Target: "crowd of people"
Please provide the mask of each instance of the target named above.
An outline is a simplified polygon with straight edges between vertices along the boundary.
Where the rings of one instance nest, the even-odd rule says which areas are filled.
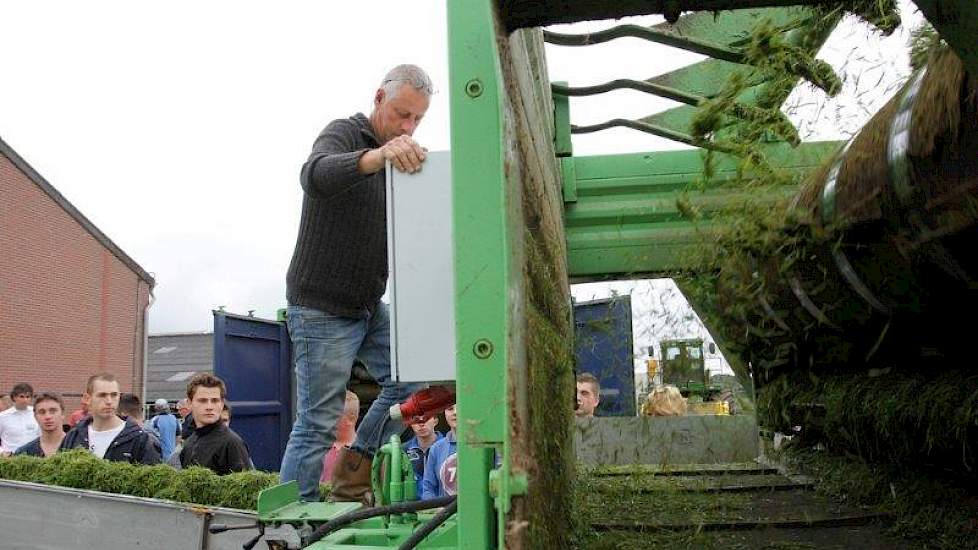
[[[142,464],[166,463],[178,469],[197,464],[222,474],[254,468],[246,444],[230,427],[231,409],[226,400],[226,387],[221,379],[209,373],[198,374],[189,381],[186,397],[176,403],[177,415],[172,412],[168,400],[155,400],[152,417],[144,421],[144,408],[138,396],[120,392],[119,382],[112,374],[100,373],[89,378],[78,410],[66,415],[64,401],[58,394],[46,392],[36,394],[29,383],[17,383],[0,405],[9,403],[9,407],[0,412],[0,456],[21,454],[47,458],[61,450],[83,448],[102,459]],[[413,467],[418,498],[431,498],[455,494],[456,486],[455,474],[457,457],[457,410],[452,406],[443,413],[449,430],[445,433],[437,431],[438,417],[409,425],[414,435],[401,446]],[[357,395],[347,390],[343,411],[337,422],[335,442],[323,457],[320,481],[328,483],[343,449],[355,441],[360,405]],[[673,385],[654,388],[642,406],[642,415],[677,416],[686,414],[686,401]],[[577,377],[576,417],[593,417],[600,401],[600,382],[592,374],[584,373]]]
[[[101,459],[149,465],[166,463],[178,469],[193,465],[202,466],[221,474],[253,469],[247,445],[229,426],[231,409],[226,400],[226,387],[221,379],[209,373],[197,374],[188,383],[187,397],[177,402],[177,415],[170,411],[170,403],[162,398],[155,401],[152,415],[147,421],[141,400],[134,394],[121,392],[117,378],[107,372],[91,376],[82,395],[81,408],[69,414],[60,395],[49,392],[35,393],[30,383],[17,383],[10,392],[7,409],[0,411],[0,456],[23,455],[49,457],[62,450],[85,449]],[[456,414],[453,406],[444,412],[450,430],[445,435],[437,430],[438,416],[411,425],[412,438],[402,445],[412,465],[418,497],[426,498],[455,494]],[[322,482],[329,482],[340,451],[354,441],[360,406],[359,399],[353,392],[347,391],[344,411],[337,424],[336,441],[323,460]]]
[[[160,398],[154,404],[152,417],[146,422],[142,402],[137,395],[122,392],[117,378],[110,373],[99,373],[88,378],[79,409],[68,414],[62,396],[48,391],[36,394],[29,383],[16,383],[10,392],[10,407],[0,411],[0,456],[21,455],[48,457],[65,450],[84,449],[101,459],[147,465],[166,463],[178,469],[201,465],[221,475],[253,468],[246,443],[230,428],[230,408],[226,401],[226,386],[221,379],[209,373],[196,374],[188,383],[187,396],[178,403],[179,419],[171,413],[168,400]]]

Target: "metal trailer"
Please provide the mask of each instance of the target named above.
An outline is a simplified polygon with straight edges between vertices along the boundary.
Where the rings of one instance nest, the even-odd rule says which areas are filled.
[[[61,550],[68,548],[137,548],[168,550],[238,550],[255,535],[255,530],[231,531],[216,535],[208,533],[208,526],[215,524],[254,524],[257,517],[254,512],[212,507],[204,507],[151,499],[92,491],[48,486],[34,483],[0,480],[0,502],[4,502],[0,520],[0,547],[12,549]]]

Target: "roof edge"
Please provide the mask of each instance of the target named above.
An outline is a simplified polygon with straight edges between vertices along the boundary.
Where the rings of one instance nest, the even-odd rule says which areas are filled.
[[[24,174],[48,195],[83,227],[89,233],[143,280],[149,284],[151,289],[155,286],[155,279],[134,260],[127,254],[73,205],[66,198],[11,147],[0,136],[0,153],[6,157]]]

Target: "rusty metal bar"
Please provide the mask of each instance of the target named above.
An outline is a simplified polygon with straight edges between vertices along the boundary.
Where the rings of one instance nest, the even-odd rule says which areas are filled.
[[[678,132],[659,126],[628,119],[615,118],[599,124],[581,126],[575,125],[571,125],[571,134],[580,134],[591,133],[615,127],[625,127],[693,146],[704,147],[708,148],[708,144],[705,144],[696,140],[690,135]]]
[[[572,87],[556,83],[550,84],[553,95],[572,96],[590,96],[622,89],[630,89],[658,96],[689,105],[697,106],[708,98],[695,94],[690,93],[674,88],[644,81],[629,79],[617,79],[602,84],[582,87]]]
[[[603,19],[614,19],[630,16],[656,14],[662,14],[669,20],[676,20],[680,13],[690,11],[717,11],[771,7],[829,5],[837,5],[837,1],[827,0],[620,0],[613,2],[583,2],[571,0],[501,0],[499,4],[499,11],[503,24],[508,30]]]
[[[720,45],[701,40],[680,36],[674,33],[666,32],[643,26],[629,24],[618,26],[598,32],[582,34],[564,34],[544,30],[544,40],[549,43],[564,46],[583,46],[607,42],[619,38],[628,37],[639,38],[652,42],[667,45],[718,59],[735,63],[742,63],[744,58],[743,53]]]

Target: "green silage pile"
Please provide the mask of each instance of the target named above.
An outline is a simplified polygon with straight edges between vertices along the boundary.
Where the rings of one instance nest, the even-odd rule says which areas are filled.
[[[792,446],[779,454],[779,459],[797,472],[802,472],[813,477],[819,491],[854,505],[868,506],[890,513],[893,521],[888,527],[889,533],[912,541],[921,548],[950,549],[978,548],[978,500],[974,484],[963,484],[958,478],[939,471],[925,474],[919,469],[897,467],[891,464],[871,464],[856,458]]]
[[[978,467],[978,373],[963,368],[933,372],[892,371],[824,376],[820,377],[809,373],[795,373],[778,378],[763,389],[758,397],[759,422],[770,429],[792,434],[795,426],[803,427],[800,437],[803,443],[819,446],[837,454],[846,454],[870,463],[886,464],[902,468],[923,468],[951,472],[978,481],[974,473]]]
[[[16,456],[0,459],[0,479],[31,482],[64,487],[167,500],[185,503],[249,510],[255,510],[258,493],[279,483],[278,474],[259,471],[249,471],[220,476],[201,466],[177,471],[168,465],[141,466],[102,460],[83,450],[71,450],[45,459],[28,456]]]
[[[764,427],[790,434],[800,429],[804,440],[869,462],[944,468],[973,479],[978,428],[978,377],[972,367],[970,324],[959,315],[978,306],[978,263],[972,248],[978,233],[978,83],[931,30],[914,32],[913,62],[928,71],[915,75],[864,127],[846,148],[802,179],[794,196],[774,205],[751,200],[731,205],[712,219],[717,230],[703,232],[706,241],[691,264],[705,266],[699,273],[677,275],[677,284],[720,342],[741,380],[750,379],[758,390],[758,418]],[[768,162],[765,153],[769,137],[794,144],[796,138],[777,115],[744,117],[737,106],[753,76],[733,78],[721,96],[702,106],[695,128],[699,138],[720,144],[716,149],[740,156],[740,173],[728,184],[762,192],[791,183],[793,178]],[[766,55],[756,70],[770,83],[755,105],[761,111],[777,109],[779,83],[804,79],[831,95],[837,82],[818,61],[782,42],[770,25],[762,22],[745,42]],[[907,121],[903,149],[893,144],[898,121]],[[706,154],[705,179],[712,177],[712,153]],[[894,150],[903,150],[903,158],[891,161]]]

